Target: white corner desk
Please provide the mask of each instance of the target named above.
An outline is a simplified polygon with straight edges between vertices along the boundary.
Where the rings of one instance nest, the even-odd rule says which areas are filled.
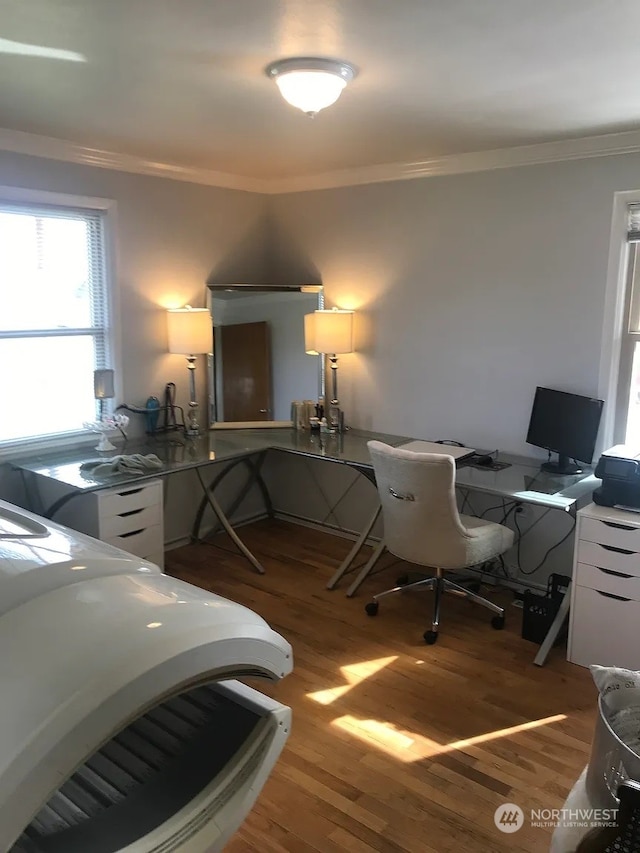
[[[321,459],[353,468],[374,483],[374,477],[367,442],[376,439],[396,447],[414,439],[408,437],[355,430],[339,434],[324,435],[290,429],[215,429],[193,440],[173,433],[127,442],[118,448],[117,453],[155,453],[162,461],[163,469],[133,474],[117,474],[100,477],[81,467],[83,461],[97,458],[97,452],[85,446],[8,460],[22,475],[30,509],[51,519],[66,502],[107,489],[130,489],[148,481],[161,479],[177,472],[193,469],[197,475],[203,494],[192,528],[192,539],[199,540],[204,511],[209,506],[233,541],[258,573],[264,573],[264,568],[234,529],[231,518],[254,485],[260,490],[267,516],[274,514],[269,492],[261,472],[266,453],[274,451]],[[500,453],[497,460],[510,466],[499,470],[474,467],[465,459],[457,463],[456,484],[466,501],[471,492],[493,495],[506,501],[532,504],[548,510],[559,510],[575,516],[579,503],[586,503],[599,482],[588,468],[582,475],[562,476],[541,472],[539,461]],[[246,479],[225,513],[214,492],[231,470],[241,465],[248,471]],[[356,558],[371,532],[380,512],[378,508],[355,542],[351,550],[328,584],[333,589],[344,576],[354,571]],[[61,496],[47,506],[41,503],[39,484],[41,477],[67,488]],[[346,592],[351,597],[370,573],[384,545],[379,543]],[[561,621],[550,632],[535,661],[543,662],[561,625]],[[213,463],[225,464],[207,483],[201,470]]]
[[[103,454],[105,461],[119,453],[157,454],[163,464],[163,468],[137,473],[120,473],[101,476],[81,467],[83,462],[101,456],[87,445],[15,457],[8,462],[22,474],[31,509],[51,519],[63,504],[81,495],[119,487],[125,487],[169,476],[174,473],[194,469],[202,482],[203,496],[192,530],[193,539],[199,539],[203,513],[208,503],[237,544],[241,541],[229,520],[253,485],[261,490],[267,514],[272,515],[273,511],[267,487],[260,473],[266,452],[275,451],[320,459],[349,466],[375,482],[367,442],[374,439],[397,447],[414,439],[408,437],[356,430],[338,434],[322,435],[289,428],[213,430],[195,439],[185,438],[176,432],[124,442],[111,454]],[[540,472],[539,461],[500,453],[497,458],[510,466],[498,471],[474,467],[465,460],[458,461],[455,485],[464,493],[484,493],[504,499],[562,511],[575,515],[579,503],[589,497],[599,482],[587,468],[582,475],[564,476]],[[215,498],[215,489],[232,468],[241,464],[248,468],[249,478],[225,514]],[[66,487],[64,494],[48,506],[43,506],[38,494],[38,481],[41,477]],[[207,484],[200,470],[213,463],[226,463],[224,469]],[[377,513],[358,540],[364,543],[377,519]],[[251,562],[258,571],[263,571],[258,561],[252,557]],[[329,585],[335,586],[340,578],[335,576]],[[347,573],[341,569],[340,577]]]
[[[323,435],[289,429],[262,429],[245,429],[213,430],[196,438],[186,438],[177,432],[160,434],[118,444],[118,449],[108,454],[101,454],[87,445],[14,457],[7,461],[22,475],[27,502],[26,508],[52,519],[71,501],[81,501],[83,496],[95,495],[114,490],[124,494],[143,487],[147,481],[158,481],[178,472],[194,470],[203,493],[192,528],[192,538],[199,541],[204,513],[209,505],[222,526],[257,572],[263,573],[264,569],[239,536],[230,520],[254,485],[260,490],[267,516],[273,516],[273,509],[268,489],[261,473],[266,454],[273,450],[320,458],[350,466],[372,479],[373,473],[366,442],[373,438],[395,444],[407,442],[410,438],[376,433],[351,431],[338,435]],[[162,468],[132,473],[112,473],[98,476],[92,468],[83,468],[83,463],[100,458],[105,461],[119,454],[155,454],[162,462]],[[216,490],[233,469],[239,466],[246,468],[248,476],[227,510],[223,510],[216,496]],[[220,462],[219,469],[209,482],[205,482],[203,470]],[[98,532],[83,530],[97,537]]]

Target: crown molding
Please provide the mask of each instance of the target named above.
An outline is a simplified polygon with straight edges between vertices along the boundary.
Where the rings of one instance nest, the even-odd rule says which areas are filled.
[[[282,179],[268,185],[267,192],[280,194],[284,193],[327,189],[382,182],[405,180],[467,173],[616,155],[640,152],[640,130],[548,142],[516,147],[442,156],[415,162],[389,164],[344,170],[296,178]]]
[[[0,150],[108,169],[242,191],[266,194],[279,194],[336,188],[375,183],[468,173],[640,152],[640,131],[630,131],[476,152],[440,156],[416,162],[397,163],[340,170],[321,174],[277,179],[259,179],[197,168],[159,162],[135,156],[88,147],[64,140],[4,128],[0,128]]]
[[[206,169],[159,162],[140,157],[85,146],[65,140],[0,127],[0,150],[78,164],[199,184],[250,192],[263,193],[268,192],[268,181],[224,173]]]

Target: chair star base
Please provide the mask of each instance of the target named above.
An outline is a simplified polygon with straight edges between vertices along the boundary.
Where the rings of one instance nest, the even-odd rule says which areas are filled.
[[[431,629],[425,631],[423,637],[426,643],[430,645],[437,641],[439,628],[442,593],[447,592],[460,595],[467,599],[488,609],[497,615],[493,617],[491,624],[494,629],[501,630],[505,623],[505,610],[491,601],[481,596],[469,589],[453,582],[444,577],[443,569],[436,569],[436,575],[410,583],[402,582],[394,587],[374,595],[371,601],[365,607],[365,612],[370,616],[377,615],[379,607],[379,599],[385,596],[412,589],[426,589],[434,591],[434,608]],[[404,577],[398,581],[405,581]]]

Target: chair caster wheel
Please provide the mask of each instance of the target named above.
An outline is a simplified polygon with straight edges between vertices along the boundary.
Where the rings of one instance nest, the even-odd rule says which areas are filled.
[[[378,612],[379,606],[377,601],[366,603],[365,608],[365,612],[370,616],[376,616]]]
[[[426,644],[431,645],[435,644],[438,638],[438,633],[431,630],[429,630],[424,633],[423,637]]]
[[[404,574],[404,575],[398,577],[396,581],[396,585],[399,586],[404,586],[408,584],[409,582],[409,578],[408,574]]]
[[[492,627],[496,630],[502,630],[505,625],[505,616],[496,616],[492,618],[491,623]]]

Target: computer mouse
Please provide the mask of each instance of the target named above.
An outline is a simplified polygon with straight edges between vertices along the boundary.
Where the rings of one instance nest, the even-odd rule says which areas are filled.
[[[482,455],[474,458],[474,464],[484,467],[491,467],[493,464],[493,457],[490,455]]]

